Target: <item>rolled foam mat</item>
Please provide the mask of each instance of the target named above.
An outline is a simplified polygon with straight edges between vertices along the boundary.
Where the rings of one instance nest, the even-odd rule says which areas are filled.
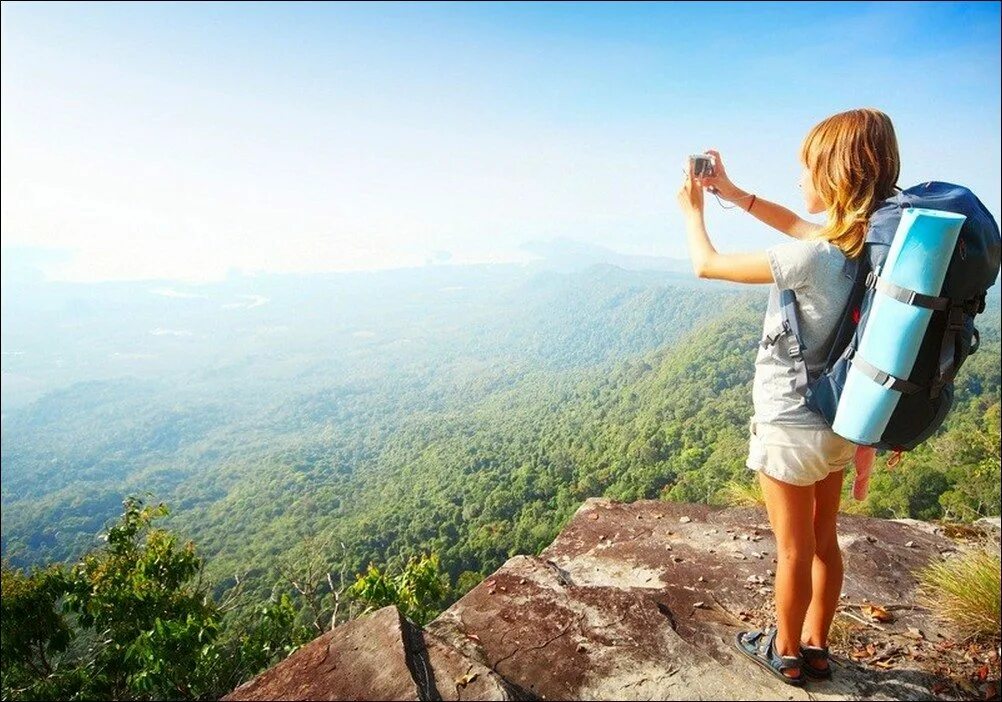
[[[907,208],[903,212],[880,277],[899,286],[930,296],[939,296],[965,216],[951,212],[919,208]],[[888,374],[904,379],[909,378],[933,310],[902,302],[876,291],[856,355]],[[873,444],[879,441],[901,396],[901,392],[882,386],[852,365],[849,370],[832,427],[834,432],[859,444]]]

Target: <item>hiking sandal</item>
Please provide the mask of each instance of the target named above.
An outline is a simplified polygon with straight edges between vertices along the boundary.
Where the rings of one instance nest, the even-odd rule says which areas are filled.
[[[775,640],[777,633],[777,628],[773,627],[766,630],[756,630],[739,632],[735,639],[735,645],[741,653],[785,683],[799,687],[803,686],[807,680],[804,671],[805,664],[802,656],[779,656],[775,650]],[[787,675],[783,671],[800,668],[800,675],[793,677]]]
[[[828,646],[822,647],[818,647],[800,644],[800,653],[805,662],[804,670],[809,678],[828,680],[832,678],[831,662],[829,650]],[[828,665],[823,668],[818,668],[811,664],[814,661],[825,661]]]

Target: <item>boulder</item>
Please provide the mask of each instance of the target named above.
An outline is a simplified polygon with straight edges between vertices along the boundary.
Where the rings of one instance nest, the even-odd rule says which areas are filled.
[[[454,649],[409,621],[393,606],[388,606],[348,622],[323,635],[296,651],[285,660],[229,693],[223,700],[458,700],[462,699],[501,700],[531,698],[480,664],[466,658]]]

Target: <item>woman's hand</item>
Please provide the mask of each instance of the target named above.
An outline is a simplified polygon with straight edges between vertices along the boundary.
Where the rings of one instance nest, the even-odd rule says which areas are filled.
[[[687,167],[687,172],[681,188],[678,192],[677,197],[680,207],[686,219],[695,218],[702,218],[704,203],[703,191],[698,180],[693,176],[691,160]]]
[[[732,183],[727,174],[722,160],[720,154],[715,150],[709,150],[705,153],[712,155],[714,159],[714,176],[703,176],[700,180],[703,186],[715,190],[717,195],[728,202],[733,202],[745,195],[743,191]]]

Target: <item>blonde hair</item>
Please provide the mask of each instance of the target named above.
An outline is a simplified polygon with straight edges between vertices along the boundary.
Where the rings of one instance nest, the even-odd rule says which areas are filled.
[[[865,108],[851,110],[833,115],[814,126],[803,140],[799,158],[810,171],[814,189],[826,206],[828,221],[816,235],[829,241],[852,259],[862,252],[870,216],[880,202],[893,194],[900,171],[899,152],[892,122],[886,114],[876,109]]]

